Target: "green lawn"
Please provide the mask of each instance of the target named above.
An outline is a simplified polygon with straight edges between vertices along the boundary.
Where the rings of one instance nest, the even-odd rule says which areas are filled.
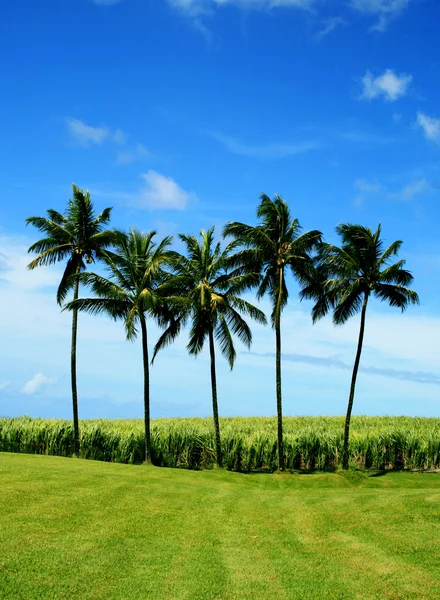
[[[124,465],[51,457],[2,453],[0,457],[0,598],[37,600],[74,599],[173,599],[320,599],[440,599],[440,475],[424,473],[389,473],[374,477],[358,473],[286,475],[242,474],[219,470],[199,472]]]

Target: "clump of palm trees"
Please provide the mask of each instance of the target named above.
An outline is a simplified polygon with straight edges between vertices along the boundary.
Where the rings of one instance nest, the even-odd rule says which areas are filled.
[[[255,288],[258,300],[268,295],[272,304],[271,323],[275,332],[278,469],[284,471],[285,459],[283,440],[281,362],[281,316],[289,296],[286,276],[289,271],[299,283],[301,299],[313,299],[312,317],[313,323],[332,311],[334,325],[341,325],[360,311],[360,330],[350,389],[345,425],[342,465],[345,470],[349,465],[349,431],[357,376],[362,348],[368,299],[373,296],[403,310],[419,301],[417,294],[408,287],[414,279],[402,260],[394,261],[403,242],[397,241],[384,250],[380,224],[375,232],[360,225],[345,224],[336,227],[342,243],[340,247],[325,243],[321,231],[303,232],[298,220],[292,218],[288,204],[278,195],[272,199],[263,194],[257,210],[258,223],[254,226],[230,221],[224,228],[223,237],[231,240],[224,247],[214,238],[214,228],[201,232],[199,236],[179,234],[187,252],[183,255],[171,249],[171,236],[156,242],[156,231],[145,233],[133,229],[128,232],[106,229],[112,212],[109,207],[96,217],[89,193],[85,193],[74,185],[72,198],[64,215],[51,209],[47,211],[47,217],[30,217],[26,222],[33,225],[46,236],[31,246],[28,251],[38,254],[28,268],[65,262],[66,266],[57,293],[57,302],[72,313],[72,336],[71,369],[75,455],[80,454],[76,373],[76,347],[78,312],[103,313],[123,322],[128,340],[135,340],[141,330],[144,373],[145,462],[151,462],[152,455],[150,429],[150,363],[147,323],[153,318],[163,331],[153,348],[152,363],[160,350],[174,341],[184,328],[189,325],[188,353],[197,356],[208,341],[210,357],[212,401],[217,465],[222,466],[221,433],[219,427],[215,344],[233,369],[236,357],[234,335],[250,349],[252,334],[246,318],[266,325],[265,313],[243,298],[243,294]],[[107,277],[86,271],[86,266],[98,260],[105,266]],[[94,296],[79,299],[79,284],[90,289]],[[70,290],[74,294],[70,303],[65,301]]]

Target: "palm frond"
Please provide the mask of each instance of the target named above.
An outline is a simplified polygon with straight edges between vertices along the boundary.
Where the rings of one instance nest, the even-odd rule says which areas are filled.
[[[66,227],[64,221],[61,222],[48,219],[44,217],[33,216],[26,219],[25,221],[26,225],[32,225],[42,233],[46,234],[47,238],[53,239],[55,245],[63,245],[71,243],[72,241],[70,233]]]
[[[220,317],[226,320],[228,327],[231,331],[233,335],[237,337],[247,348],[250,348],[252,341],[252,334],[251,330],[249,326],[239,312],[231,306],[229,306]]]
[[[77,269],[83,267],[81,260],[74,256],[67,261],[67,263],[62,278],[58,287],[57,294],[57,302],[61,307],[69,291],[73,288],[75,280],[76,273]]]
[[[159,351],[174,342],[176,338],[180,335],[184,322],[181,318],[172,318],[168,320],[168,326],[163,332],[158,339],[154,347],[152,359],[152,365]]]
[[[231,332],[229,329],[228,324],[224,316],[225,315],[221,315],[218,322],[217,326],[215,330],[215,337],[219,344],[221,353],[226,360],[229,364],[231,371],[233,368],[236,357],[236,353]]]
[[[333,314],[333,323],[336,325],[342,325],[351,317],[355,315],[361,308],[363,300],[362,285],[361,287],[359,280],[347,286],[345,292],[339,300],[335,307]]]
[[[76,300],[66,303],[63,310],[69,310],[78,309],[79,311],[86,312],[92,315],[98,315],[105,314],[115,320],[125,318],[131,309],[131,304],[107,298],[80,298]]]
[[[227,299],[230,306],[239,311],[243,314],[249,317],[258,323],[263,325],[267,325],[267,320],[266,316],[263,311],[259,309],[249,302],[239,297],[234,295],[228,294]]]
[[[208,336],[209,328],[211,325],[208,319],[200,313],[203,311],[197,311],[199,314],[193,317],[192,325],[190,330],[189,339],[187,347],[189,354],[194,355],[198,355],[202,351],[207,334]]]
[[[418,294],[414,291],[400,285],[382,284],[383,283],[377,285],[374,291],[375,296],[382,301],[386,301],[390,306],[400,308],[403,313],[410,305],[418,305],[420,302]]]
[[[414,278],[410,271],[403,268],[407,261],[401,260],[382,271],[378,274],[377,278],[378,282],[388,284],[396,284],[400,286],[407,286],[411,284]]]
[[[403,243],[401,240],[397,240],[390,245],[383,253],[377,262],[378,269],[385,265],[393,256],[397,256],[400,250]]]
[[[45,247],[38,256],[29,263],[27,269],[32,270],[37,267],[52,265],[71,257],[72,253],[71,245],[59,246]],[[43,248],[45,244],[46,240],[42,240],[34,244],[27,251],[32,252],[39,248]]]

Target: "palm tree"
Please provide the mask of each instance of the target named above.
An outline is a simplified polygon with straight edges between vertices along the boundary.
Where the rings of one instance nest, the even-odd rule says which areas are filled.
[[[145,463],[151,463],[150,404],[150,381],[147,322],[146,316],[157,317],[164,301],[159,290],[166,280],[167,275],[163,268],[168,260],[167,248],[171,243],[172,238],[168,235],[159,244],[154,241],[155,231],[145,233],[132,229],[129,234],[117,231],[113,242],[114,252],[105,251],[102,258],[109,273],[109,279],[94,273],[82,273],[79,280],[89,286],[96,297],[75,300],[66,305],[66,309],[84,311],[94,315],[105,313],[115,320],[123,319],[127,340],[132,341],[138,336],[138,325],[141,330],[144,376],[144,419],[145,441]]]
[[[207,338],[209,343],[213,414],[214,421],[217,465],[222,466],[222,456],[218,409],[215,350],[215,339],[218,342],[221,354],[225,357],[232,370],[236,357],[233,339],[234,334],[249,348],[252,341],[252,332],[242,315],[248,316],[260,323],[267,324],[264,313],[239,296],[255,284],[256,273],[242,273],[240,269],[231,269],[231,254],[235,247],[234,243],[229,244],[222,250],[219,242],[214,246],[214,227],[206,231],[201,231],[199,240],[193,235],[179,235],[186,246],[187,256],[174,252],[171,263],[174,275],[168,286],[168,314],[163,321],[169,325],[157,342],[154,352],[153,360],[159,350],[174,340],[180,332],[182,327],[190,320],[191,324],[189,341],[187,347],[190,355],[197,356],[202,350]]]
[[[245,265],[250,272],[258,271],[260,275],[257,291],[257,299],[261,298],[267,293],[271,299],[272,307],[271,321],[276,334],[276,388],[277,410],[278,470],[284,470],[284,462],[282,410],[281,359],[281,314],[288,301],[288,291],[286,283],[286,274],[290,270],[294,277],[300,278],[302,272],[311,261],[309,254],[321,240],[322,234],[318,230],[302,233],[298,219],[292,219],[288,204],[277,194],[273,200],[263,193],[257,211],[257,216],[261,221],[256,227],[237,222],[229,222],[224,229],[224,236],[232,236],[244,249],[236,254],[236,261]]]
[[[57,291],[57,303],[62,305],[69,291],[73,286],[73,296],[74,300],[78,298],[79,285],[79,274],[86,269],[86,264],[90,264],[100,258],[103,250],[112,245],[113,232],[103,228],[109,223],[112,209],[108,207],[95,217],[94,207],[88,191],[84,192],[73,184],[73,198],[69,200],[68,206],[64,215],[52,209],[47,210],[47,217],[29,217],[25,222],[34,226],[46,236],[29,247],[28,252],[39,254],[27,267],[32,270],[37,267],[50,265],[66,260],[66,266]],[[71,365],[71,381],[74,427],[74,452],[78,457],[80,449],[76,365],[76,356],[78,317],[77,310],[74,310],[72,316]]]
[[[380,223],[375,232],[368,228],[360,225],[342,224],[336,229],[343,242],[341,247],[329,244],[322,244],[319,253],[318,263],[314,272],[301,292],[302,298],[314,299],[316,302],[312,310],[313,323],[327,314],[333,308],[333,321],[335,325],[342,325],[352,316],[361,312],[358,345],[352,375],[348,405],[345,422],[342,466],[348,470],[349,462],[349,442],[350,422],[354,398],[356,381],[361,356],[365,326],[365,320],[368,301],[371,295],[387,303],[391,306],[400,308],[402,312],[411,304],[419,304],[418,294],[407,287],[413,280],[412,274],[404,268],[405,260],[392,262],[393,257],[397,256],[402,244],[400,240],[393,242],[386,250],[380,237],[381,231]]]

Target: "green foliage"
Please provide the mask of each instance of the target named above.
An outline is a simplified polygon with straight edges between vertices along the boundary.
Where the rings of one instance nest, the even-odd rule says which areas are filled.
[[[385,249],[381,235],[381,225],[374,231],[361,225],[343,224],[335,228],[342,241],[341,247],[325,243],[320,245],[316,271],[312,269],[307,272],[300,298],[314,299],[316,303],[312,310],[312,316],[314,323],[327,314],[333,307],[333,321],[335,325],[342,325],[350,318],[361,311],[364,298],[368,299],[370,295],[404,311],[410,305],[419,304],[418,294],[407,287],[413,280],[412,274],[404,268],[405,260],[393,262],[403,244],[399,239]]]
[[[401,417],[358,417],[352,417],[352,433],[350,441],[350,463],[352,467],[384,470],[396,468],[413,469],[440,468],[440,419]],[[152,463],[159,466],[197,469],[214,467],[215,461],[215,437],[211,419],[158,419],[152,421],[151,431]],[[332,470],[340,466],[343,438],[343,417],[286,417],[284,421],[285,433],[284,448],[286,469]],[[230,470],[247,472],[257,470],[275,471],[277,467],[277,418],[253,418],[220,418],[224,466]],[[145,454],[145,443],[142,420],[89,420],[81,422],[81,445],[83,458],[132,464],[141,463]],[[68,421],[22,418],[0,419],[0,451],[69,456],[73,455],[73,427]]]
[[[222,354],[232,369],[236,358],[236,353],[233,341],[234,336],[249,348],[252,341],[252,333],[244,317],[249,317],[262,324],[266,324],[266,318],[263,312],[240,297],[242,293],[252,288],[258,279],[255,273],[243,273],[240,268],[232,269],[233,254],[236,244],[232,242],[222,249],[220,243],[214,244],[214,227],[206,231],[200,231],[200,238],[190,235],[179,235],[186,247],[186,256],[176,252],[171,252],[169,262],[174,274],[163,287],[170,313],[167,328],[156,344],[154,355],[162,348],[175,339],[185,324],[190,320],[190,336],[187,348],[190,354],[195,355],[200,353],[211,331],[218,343]]]
[[[156,317],[161,303],[160,288],[166,277],[163,269],[169,254],[168,248],[171,242],[172,237],[167,237],[157,244],[154,239],[156,231],[145,233],[132,229],[128,234],[116,230],[113,235],[113,251],[106,250],[101,253],[101,259],[110,277],[108,278],[92,273],[81,273],[79,280],[93,292],[94,297],[80,299],[67,303],[66,308],[70,310],[77,309],[94,315],[101,314],[106,314],[115,320],[122,319],[125,327],[127,339],[131,341],[137,337],[138,333],[139,319],[145,315]]]
[[[60,305],[64,302],[68,292],[73,286],[75,273],[86,270],[86,265],[94,262],[101,257],[102,251],[112,245],[114,232],[103,227],[109,223],[111,215],[111,208],[104,209],[99,215],[95,216],[93,204],[88,191],[84,192],[74,184],[72,185],[73,197],[69,201],[67,209],[64,215],[52,209],[47,209],[47,217],[40,217],[34,216],[26,219],[26,224],[35,227],[46,236],[30,246],[28,252],[37,254],[36,258],[31,261],[27,268],[32,270],[37,267],[51,265],[61,261],[67,261],[65,270],[57,292],[57,300]]]
[[[316,230],[303,233],[298,219],[292,219],[288,204],[277,194],[272,201],[266,194],[262,194],[260,203],[257,209],[257,216],[260,220],[258,226],[251,226],[238,222],[228,222],[224,229],[224,235],[232,237],[242,248],[235,256],[236,264],[245,265],[248,272],[260,274],[257,290],[257,298],[261,298],[268,294],[272,304],[272,323],[274,327],[288,301],[288,290],[285,277],[289,269],[300,281],[310,262],[310,253],[322,239],[322,233]]]

